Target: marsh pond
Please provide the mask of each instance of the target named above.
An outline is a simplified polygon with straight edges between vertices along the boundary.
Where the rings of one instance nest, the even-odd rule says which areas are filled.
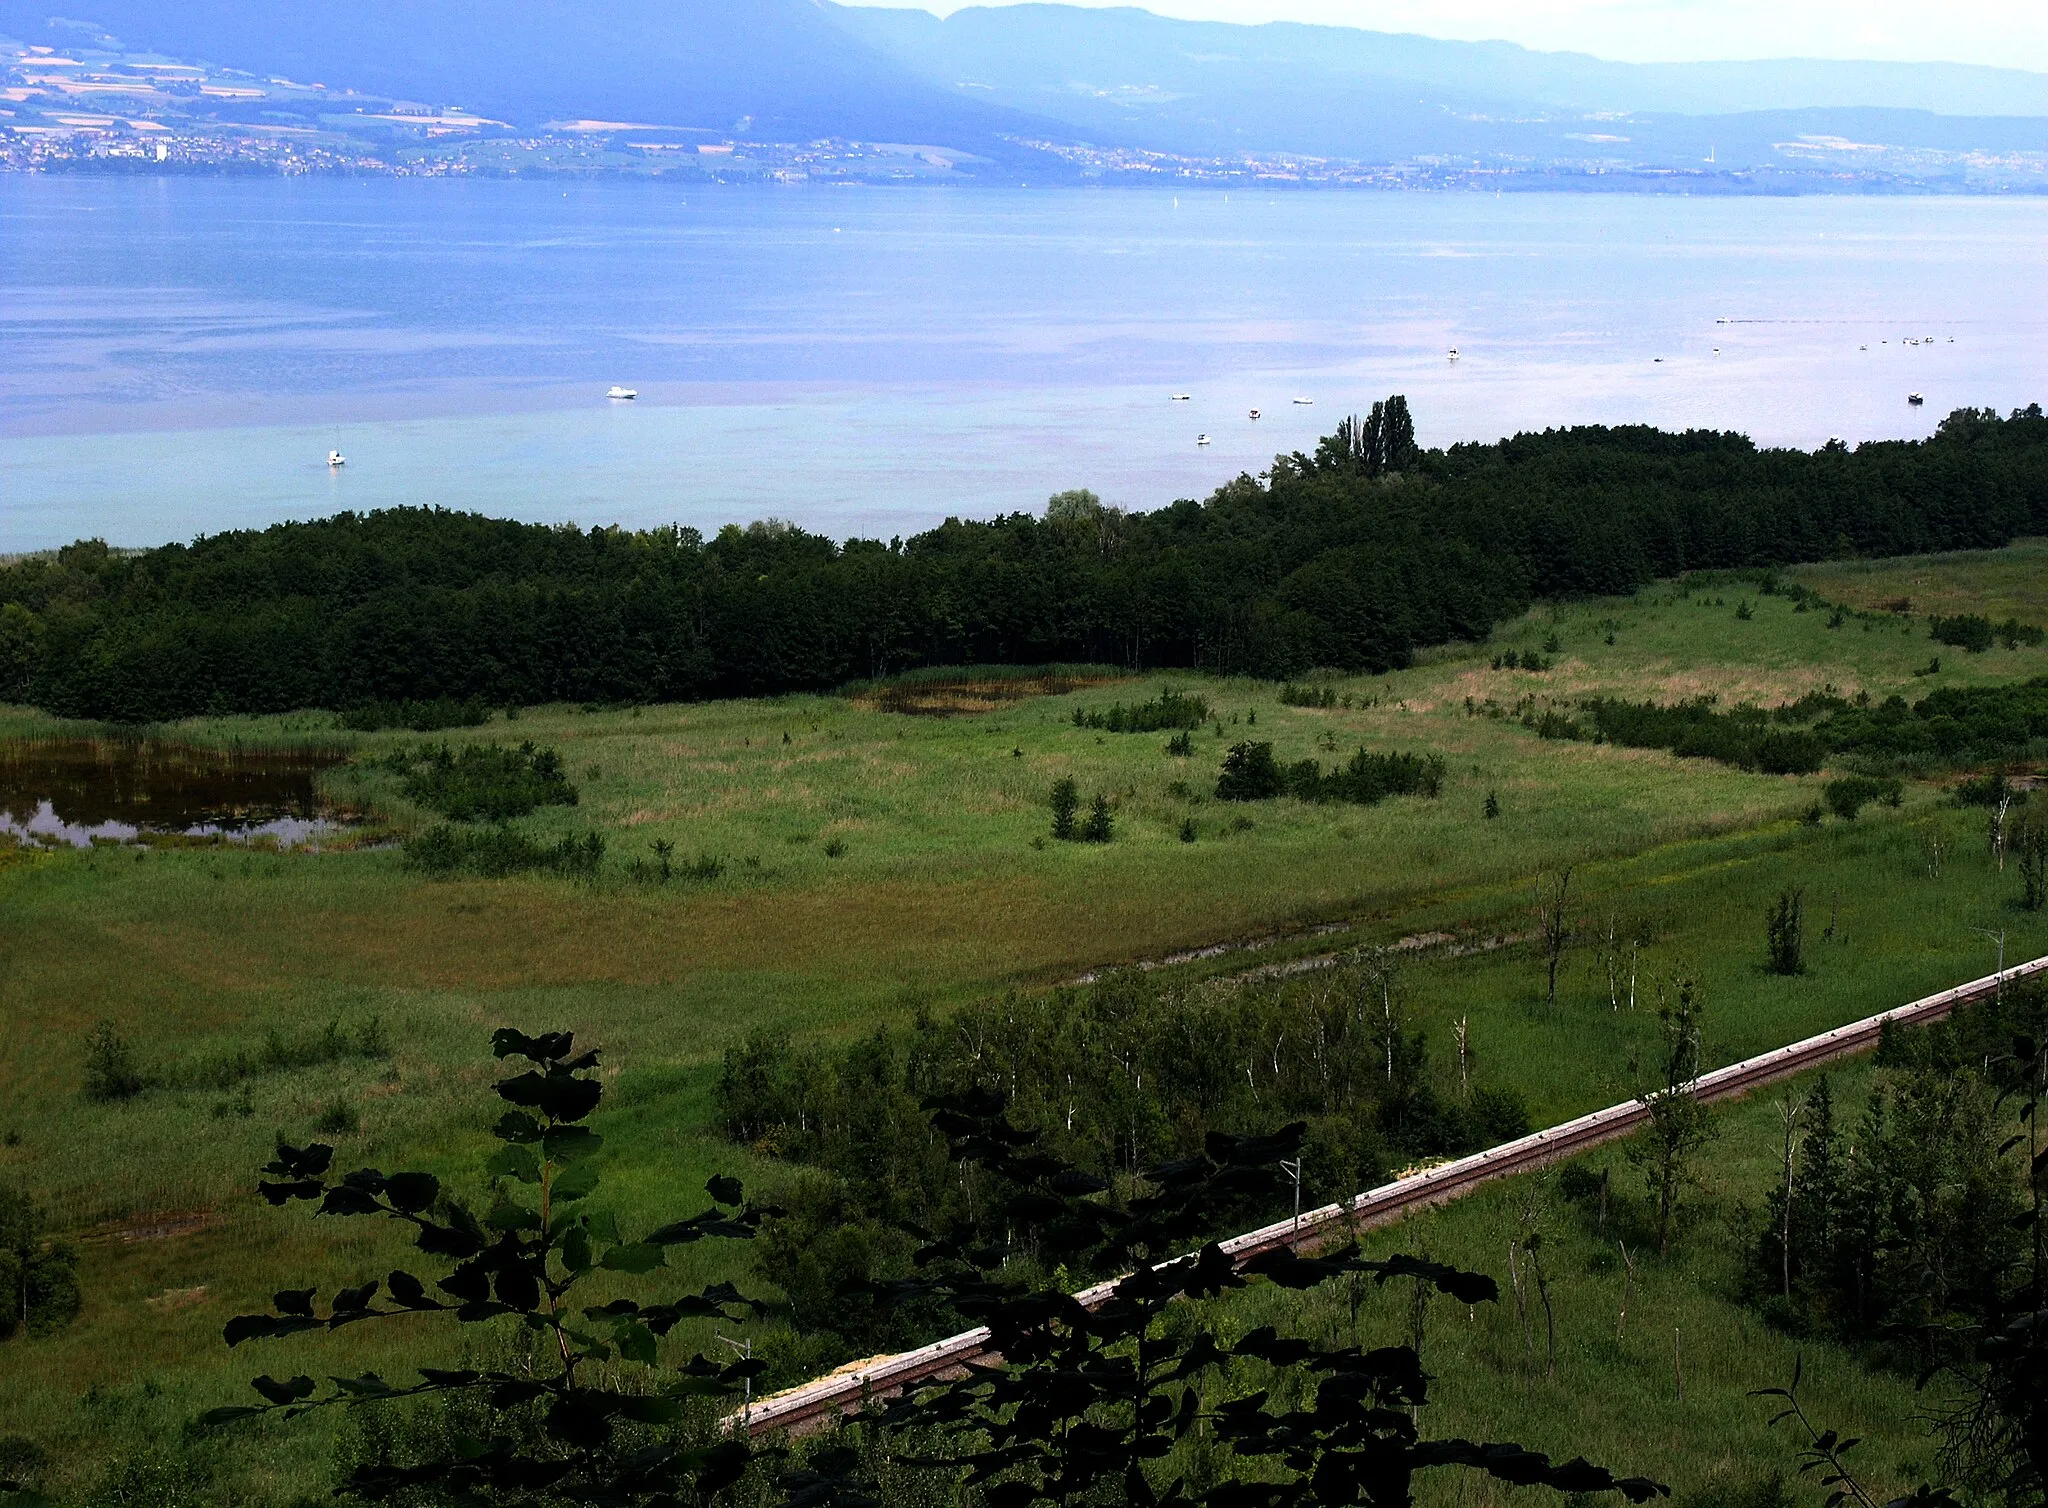
[[[246,751],[151,741],[73,740],[0,740],[0,836],[25,845],[86,847],[95,842],[148,842],[153,837],[270,839],[285,847],[314,842],[347,824],[318,794],[316,776],[345,757],[335,751],[314,749]]]

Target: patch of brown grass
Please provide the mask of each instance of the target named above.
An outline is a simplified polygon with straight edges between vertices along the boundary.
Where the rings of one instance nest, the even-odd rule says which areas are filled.
[[[1116,678],[1050,675],[1030,678],[968,678],[892,683],[850,698],[855,704],[869,710],[909,716],[942,718],[984,715],[1013,703],[1037,697],[1066,695],[1085,686],[1112,684]]]

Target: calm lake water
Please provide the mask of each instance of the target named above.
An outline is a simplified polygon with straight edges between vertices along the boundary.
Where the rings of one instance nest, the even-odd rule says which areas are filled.
[[[547,521],[717,524],[775,514],[836,535],[908,533],[946,516],[1039,507],[1051,490],[1080,485],[1139,509],[1194,495],[1313,441],[1349,409],[1402,390],[1428,444],[1590,421],[1737,427],[1770,444],[1924,435],[1950,408],[2048,401],[2048,202],[1874,198],[1700,199],[1637,196],[815,189],[690,191],[643,184],[85,180],[0,174],[0,551],[35,549],[94,534],[136,545],[351,508],[433,503]],[[636,403],[606,402],[611,383],[638,388]]]

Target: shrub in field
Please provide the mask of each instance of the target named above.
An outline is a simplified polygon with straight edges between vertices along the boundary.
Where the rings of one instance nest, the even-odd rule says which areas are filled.
[[[2022,909],[2032,912],[2041,912],[2048,903],[2048,828],[2030,826],[2020,828],[2015,844],[2023,886],[2021,901]]]
[[[1218,799],[1236,801],[1269,799],[1282,794],[1286,786],[1286,778],[1275,759],[1271,743],[1245,741],[1234,745],[1226,753],[1216,791]]]
[[[1080,800],[1076,783],[1070,777],[1054,782],[1050,795],[1052,815],[1052,837],[1062,841],[1073,841],[1078,835],[1077,814]]]
[[[495,1086],[508,1107],[492,1131],[498,1146],[484,1166],[494,1191],[490,1208],[477,1212],[428,1173],[358,1170],[337,1177],[329,1145],[279,1146],[257,1189],[273,1207],[314,1202],[323,1216],[387,1219],[408,1229],[420,1257],[406,1267],[337,1291],[324,1306],[316,1288],[281,1290],[268,1313],[239,1316],[225,1327],[229,1347],[330,1332],[360,1324],[418,1324],[440,1318],[465,1326],[513,1325],[533,1342],[516,1364],[475,1364],[465,1350],[404,1384],[380,1376],[256,1378],[258,1404],[214,1409],[200,1423],[209,1430],[268,1415],[293,1420],[317,1409],[421,1400],[471,1403],[477,1427],[403,1463],[377,1455],[358,1461],[339,1491],[367,1501],[551,1502],[612,1504],[635,1508],[703,1501],[744,1474],[752,1453],[743,1437],[694,1444],[675,1433],[689,1400],[732,1397],[766,1366],[758,1360],[662,1362],[659,1339],[692,1317],[736,1323],[761,1308],[722,1283],[651,1303],[620,1295],[602,1303],[579,1303],[579,1289],[600,1282],[608,1292],[666,1269],[673,1249],[708,1239],[752,1240],[762,1219],[736,1180],[717,1176],[707,1187],[713,1203],[698,1214],[628,1237],[615,1217],[591,1205],[604,1138],[585,1124],[603,1098],[596,1051],[575,1053],[570,1033],[525,1034],[504,1028],[493,1035],[494,1055],[527,1065]]]
[[[402,776],[405,797],[445,817],[460,821],[501,821],[530,814],[544,805],[577,805],[578,793],[565,776],[559,755],[552,749],[538,749],[529,741],[515,749],[494,745],[467,744],[458,753],[445,744],[397,751],[388,758],[387,765]]]
[[[1809,774],[1821,768],[1829,746],[1812,732],[1775,727],[1771,715],[1755,707],[1723,712],[1705,697],[1669,706],[1598,698],[1584,704],[1596,734],[1605,741],[1626,747],[1665,748],[1682,757],[1706,758],[1767,774]]]
[[[1660,1045],[1658,1085],[1638,1099],[1650,1113],[1649,1124],[1629,1142],[1627,1157],[1642,1173],[1656,1224],[1660,1254],[1668,1254],[1684,1204],[1697,1183],[1696,1158],[1718,1133],[1695,1091],[1702,1067],[1701,1004],[1696,984],[1683,979],[1676,985],[1676,1000],[1659,1005]]]
[[[337,1017],[318,1031],[296,1036],[272,1027],[257,1051],[239,1050],[180,1074],[182,1081],[204,1088],[226,1089],[263,1074],[300,1070],[353,1059],[372,1060],[388,1058],[393,1050],[381,1017],[373,1016],[352,1026],[345,1026]]]
[[[1210,709],[1205,699],[1168,688],[1153,700],[1128,706],[1119,702],[1106,709],[1074,709],[1073,720],[1075,727],[1119,733],[1157,732],[1171,729],[1192,730],[1210,720]]]
[[[1080,834],[1082,841],[1093,843],[1110,843],[1114,837],[1114,820],[1107,797],[1099,792],[1093,799],[1089,815],[1082,827]]]
[[[1770,972],[1782,976],[1794,976],[1804,973],[1803,944],[1804,940],[1803,889],[1789,888],[1784,890],[1766,914],[1767,960]]]
[[[1935,617],[1930,620],[1931,638],[1937,642],[1961,648],[1971,653],[1981,653],[1990,650],[1995,642],[1996,630],[1989,618],[1979,615],[1959,615],[1950,617]]]
[[[1825,801],[1836,816],[1844,820],[1855,820],[1865,805],[1879,801],[1896,808],[1901,802],[1903,794],[1901,782],[1864,776],[1849,776],[1830,781],[1824,791]]]
[[[148,1081],[138,1067],[131,1050],[110,1020],[101,1020],[88,1038],[84,1082],[86,1098],[98,1101],[118,1101],[132,1098],[148,1087]]]
[[[518,873],[541,871],[586,878],[597,873],[606,848],[602,836],[594,831],[581,837],[566,836],[549,846],[507,826],[477,831],[440,823],[408,840],[404,852],[407,867],[436,877],[464,873],[495,879]]]
[[[43,1214],[25,1194],[0,1184],[0,1341],[20,1333],[40,1336],[74,1319],[83,1307],[77,1277],[77,1253],[49,1237]],[[0,1462],[0,1476],[10,1475],[5,1464]]]

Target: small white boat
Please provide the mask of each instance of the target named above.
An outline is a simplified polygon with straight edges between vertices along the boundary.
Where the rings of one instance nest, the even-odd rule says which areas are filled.
[[[637,398],[637,390],[618,385],[614,385],[608,391],[606,395],[609,400],[633,400]]]
[[[1172,401],[1179,402],[1186,402],[1191,400],[1191,395],[1186,393],[1177,393],[1172,395]]]
[[[1260,417],[1260,409],[1254,408],[1249,411],[1249,418],[1253,421],[1257,421]]]
[[[1721,349],[1717,346],[1712,348],[1712,352],[1716,357],[1721,353]]]
[[[1920,393],[1914,392],[1909,394],[1907,400],[1910,406],[1921,406],[1925,403],[1924,396]]]
[[[346,457],[337,449],[330,450],[327,456],[327,465],[332,469],[338,469],[346,465]]]
[[[1301,406],[1313,406],[1314,400],[1308,397],[1296,397],[1291,400],[1293,404]]]
[[[1208,434],[1204,433],[1197,436],[1196,443],[1199,446],[1207,446],[1212,443],[1211,438]]]
[[[1652,359],[1654,364],[1661,364],[1665,360],[1660,356]]]
[[[1460,359],[1460,350],[1456,347],[1451,347],[1448,352],[1448,360],[1455,362]]]

